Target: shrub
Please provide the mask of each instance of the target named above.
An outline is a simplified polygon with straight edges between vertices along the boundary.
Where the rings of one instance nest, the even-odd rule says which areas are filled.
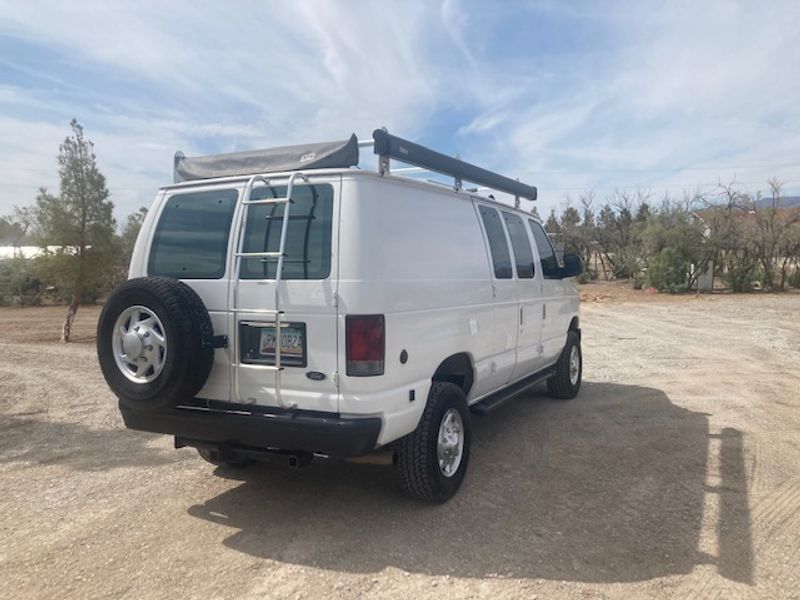
[[[41,302],[42,292],[42,284],[35,271],[35,267],[32,261],[22,258],[0,260],[0,305],[37,305]]]
[[[791,287],[796,288],[800,288],[800,266],[797,266],[788,278],[788,283]]]
[[[678,293],[688,290],[692,263],[690,257],[680,249],[671,247],[665,247],[656,256],[652,258],[649,264],[646,276],[647,284],[661,292]]]
[[[734,292],[750,292],[757,288],[763,288],[765,276],[763,268],[757,260],[752,255],[729,252],[726,256],[725,261],[725,271],[721,276],[726,285]]]

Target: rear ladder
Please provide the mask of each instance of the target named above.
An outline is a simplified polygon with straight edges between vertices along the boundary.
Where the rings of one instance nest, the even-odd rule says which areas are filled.
[[[283,320],[284,311],[280,308],[280,286],[284,264],[286,239],[295,181],[299,179],[308,182],[307,176],[300,172],[293,172],[288,181],[286,197],[279,197],[250,200],[255,183],[270,185],[270,181],[262,175],[254,175],[246,183],[242,199],[243,210],[240,223],[234,273],[235,282],[232,311],[234,319],[234,359],[232,366],[234,373],[234,391],[237,402],[244,403],[240,390],[240,370],[245,369],[275,372],[275,394],[278,405],[283,408],[291,409],[296,407],[296,403],[285,402],[282,397],[281,384],[281,373],[284,368],[281,363],[281,339],[280,330],[288,325]],[[239,286],[241,278],[241,263],[244,258],[259,258],[263,260],[277,260],[274,282],[274,309],[240,309],[239,304]],[[275,205],[284,204],[279,247],[278,252],[244,252],[249,205]],[[275,364],[270,366],[241,363],[241,344],[239,338],[239,315],[242,313],[262,315],[274,317],[273,321],[246,322],[249,326],[262,327],[273,327],[275,331]]]

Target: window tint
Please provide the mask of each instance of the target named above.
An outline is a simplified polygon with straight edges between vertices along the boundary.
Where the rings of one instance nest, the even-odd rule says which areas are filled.
[[[166,202],[161,214],[151,247],[148,268],[148,274],[189,279],[213,279],[224,276],[230,226],[238,195],[238,191],[229,189],[172,195]]]
[[[534,277],[534,269],[533,254],[529,238],[523,222],[519,216],[503,211],[503,215],[510,237],[515,260],[518,278],[525,279]]]
[[[560,266],[550,239],[539,223],[531,219],[529,223],[539,253],[543,276],[546,278],[558,278]]]
[[[293,194],[294,202],[290,208],[282,279],[324,279],[329,276],[331,268],[331,252],[333,197],[333,187],[328,184],[295,186]],[[285,204],[249,205],[244,252],[275,252],[279,250],[282,223]],[[247,258],[242,260],[241,279],[274,279],[278,261],[274,259]],[[271,197],[285,197],[287,193],[286,185],[254,188],[251,199],[263,199]]]
[[[501,223],[498,211],[493,208],[485,206],[479,206],[479,211],[482,218],[489,242],[490,250],[492,258],[495,277],[499,279],[510,279],[512,276],[512,270],[510,257],[502,223]]]

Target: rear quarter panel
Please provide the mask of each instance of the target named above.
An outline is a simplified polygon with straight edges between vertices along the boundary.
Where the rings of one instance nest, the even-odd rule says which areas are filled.
[[[384,429],[378,442],[385,443],[414,430],[424,407],[433,373],[442,360],[457,352],[467,352],[475,365],[484,359],[492,334],[492,294],[488,259],[479,223],[469,196],[425,189],[390,179],[360,177],[343,180],[340,225],[339,306],[340,412],[344,414],[384,414]],[[384,314],[386,321],[386,350],[385,375],[376,377],[351,377],[346,374],[345,349],[345,316],[349,314]],[[401,364],[400,356],[404,349],[408,354],[407,364]]]

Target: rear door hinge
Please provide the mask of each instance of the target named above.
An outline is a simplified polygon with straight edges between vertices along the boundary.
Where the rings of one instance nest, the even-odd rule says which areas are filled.
[[[333,306],[336,308],[340,307],[339,306],[339,295],[337,291],[333,291],[332,296],[333,302]]]
[[[339,388],[339,374],[338,370],[333,372],[332,376],[332,380],[337,389]]]

